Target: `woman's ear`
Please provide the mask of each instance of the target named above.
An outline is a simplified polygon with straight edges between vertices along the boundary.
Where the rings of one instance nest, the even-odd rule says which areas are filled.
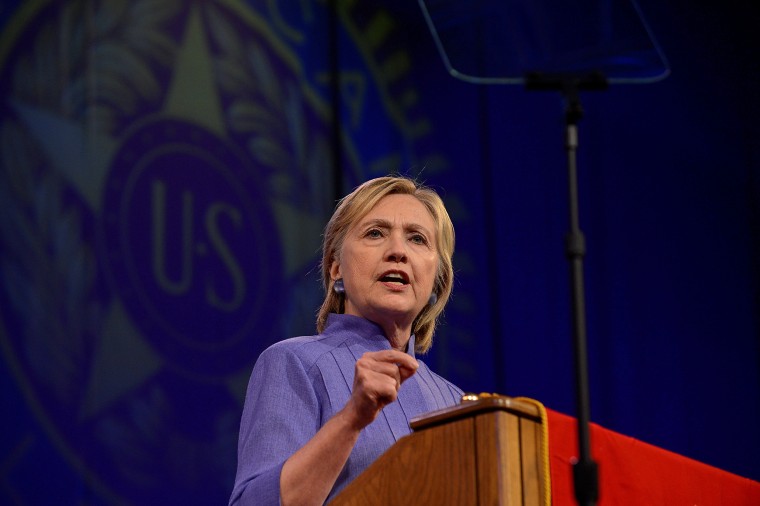
[[[336,280],[342,277],[340,266],[340,263],[335,259],[334,259],[331,264],[330,269],[330,276],[332,280]]]

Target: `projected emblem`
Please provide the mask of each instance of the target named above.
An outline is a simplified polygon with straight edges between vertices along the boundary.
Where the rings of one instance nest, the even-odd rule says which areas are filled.
[[[254,331],[268,336],[275,334],[275,322],[266,309],[278,307],[282,287],[276,230],[266,200],[260,194],[264,185],[256,181],[254,169],[236,149],[203,128],[187,122],[170,119],[159,119],[137,129],[126,137],[114,159],[105,187],[103,218],[104,258],[114,289],[140,332],[166,361],[192,375],[223,377],[249,363],[260,350],[250,344]]]
[[[343,45],[350,66],[340,78],[346,131],[340,133],[344,159],[334,161],[328,64],[309,54],[308,23],[325,23],[325,7],[282,13],[274,2],[259,11],[238,1],[91,1],[70,1],[25,3],[0,42],[0,65],[3,112],[0,125],[0,229],[2,278],[0,343],[6,360],[26,397],[27,404],[71,468],[106,502],[140,504],[218,504],[229,496],[234,475],[238,424],[245,387],[255,358],[267,345],[284,338],[314,331],[313,316],[321,301],[317,264],[322,229],[334,207],[334,167],[343,166],[343,183],[349,187],[370,176],[409,166],[413,162],[375,142],[367,118],[394,123],[399,145],[409,146],[427,134],[426,120],[410,114],[415,96],[403,83],[405,59],[385,50],[400,66],[392,81],[372,82],[364,65],[387,35],[387,18],[378,17],[370,43],[362,40],[349,8],[341,12]],[[393,100],[392,88],[406,100]],[[360,154],[354,143],[367,143]]]

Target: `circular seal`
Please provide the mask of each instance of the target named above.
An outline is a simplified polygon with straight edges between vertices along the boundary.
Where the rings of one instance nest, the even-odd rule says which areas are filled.
[[[265,309],[280,306],[282,288],[278,233],[253,167],[233,146],[201,127],[185,121],[158,117],[126,134],[111,165],[103,194],[103,259],[109,272],[113,292],[120,298],[137,327],[169,364],[177,367],[189,375],[223,377],[250,363],[258,349],[249,342],[252,334],[275,335],[276,321]]]

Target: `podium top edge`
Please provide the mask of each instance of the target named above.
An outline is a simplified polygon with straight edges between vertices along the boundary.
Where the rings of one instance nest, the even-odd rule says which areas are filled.
[[[420,430],[431,426],[449,422],[459,419],[473,416],[492,411],[506,411],[524,418],[529,418],[540,423],[541,415],[538,407],[531,403],[504,396],[495,396],[473,401],[464,401],[458,405],[426,413],[416,417],[410,421],[410,427],[414,430]]]

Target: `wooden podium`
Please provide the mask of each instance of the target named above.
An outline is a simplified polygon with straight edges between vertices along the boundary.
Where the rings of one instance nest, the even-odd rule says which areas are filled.
[[[413,504],[417,505],[458,506],[480,505],[527,506],[550,505],[548,458],[545,418],[543,422],[539,405],[503,396],[485,396],[481,394],[454,407],[430,413],[411,421],[412,434],[399,440],[330,502],[331,506],[355,505],[360,506]]]

